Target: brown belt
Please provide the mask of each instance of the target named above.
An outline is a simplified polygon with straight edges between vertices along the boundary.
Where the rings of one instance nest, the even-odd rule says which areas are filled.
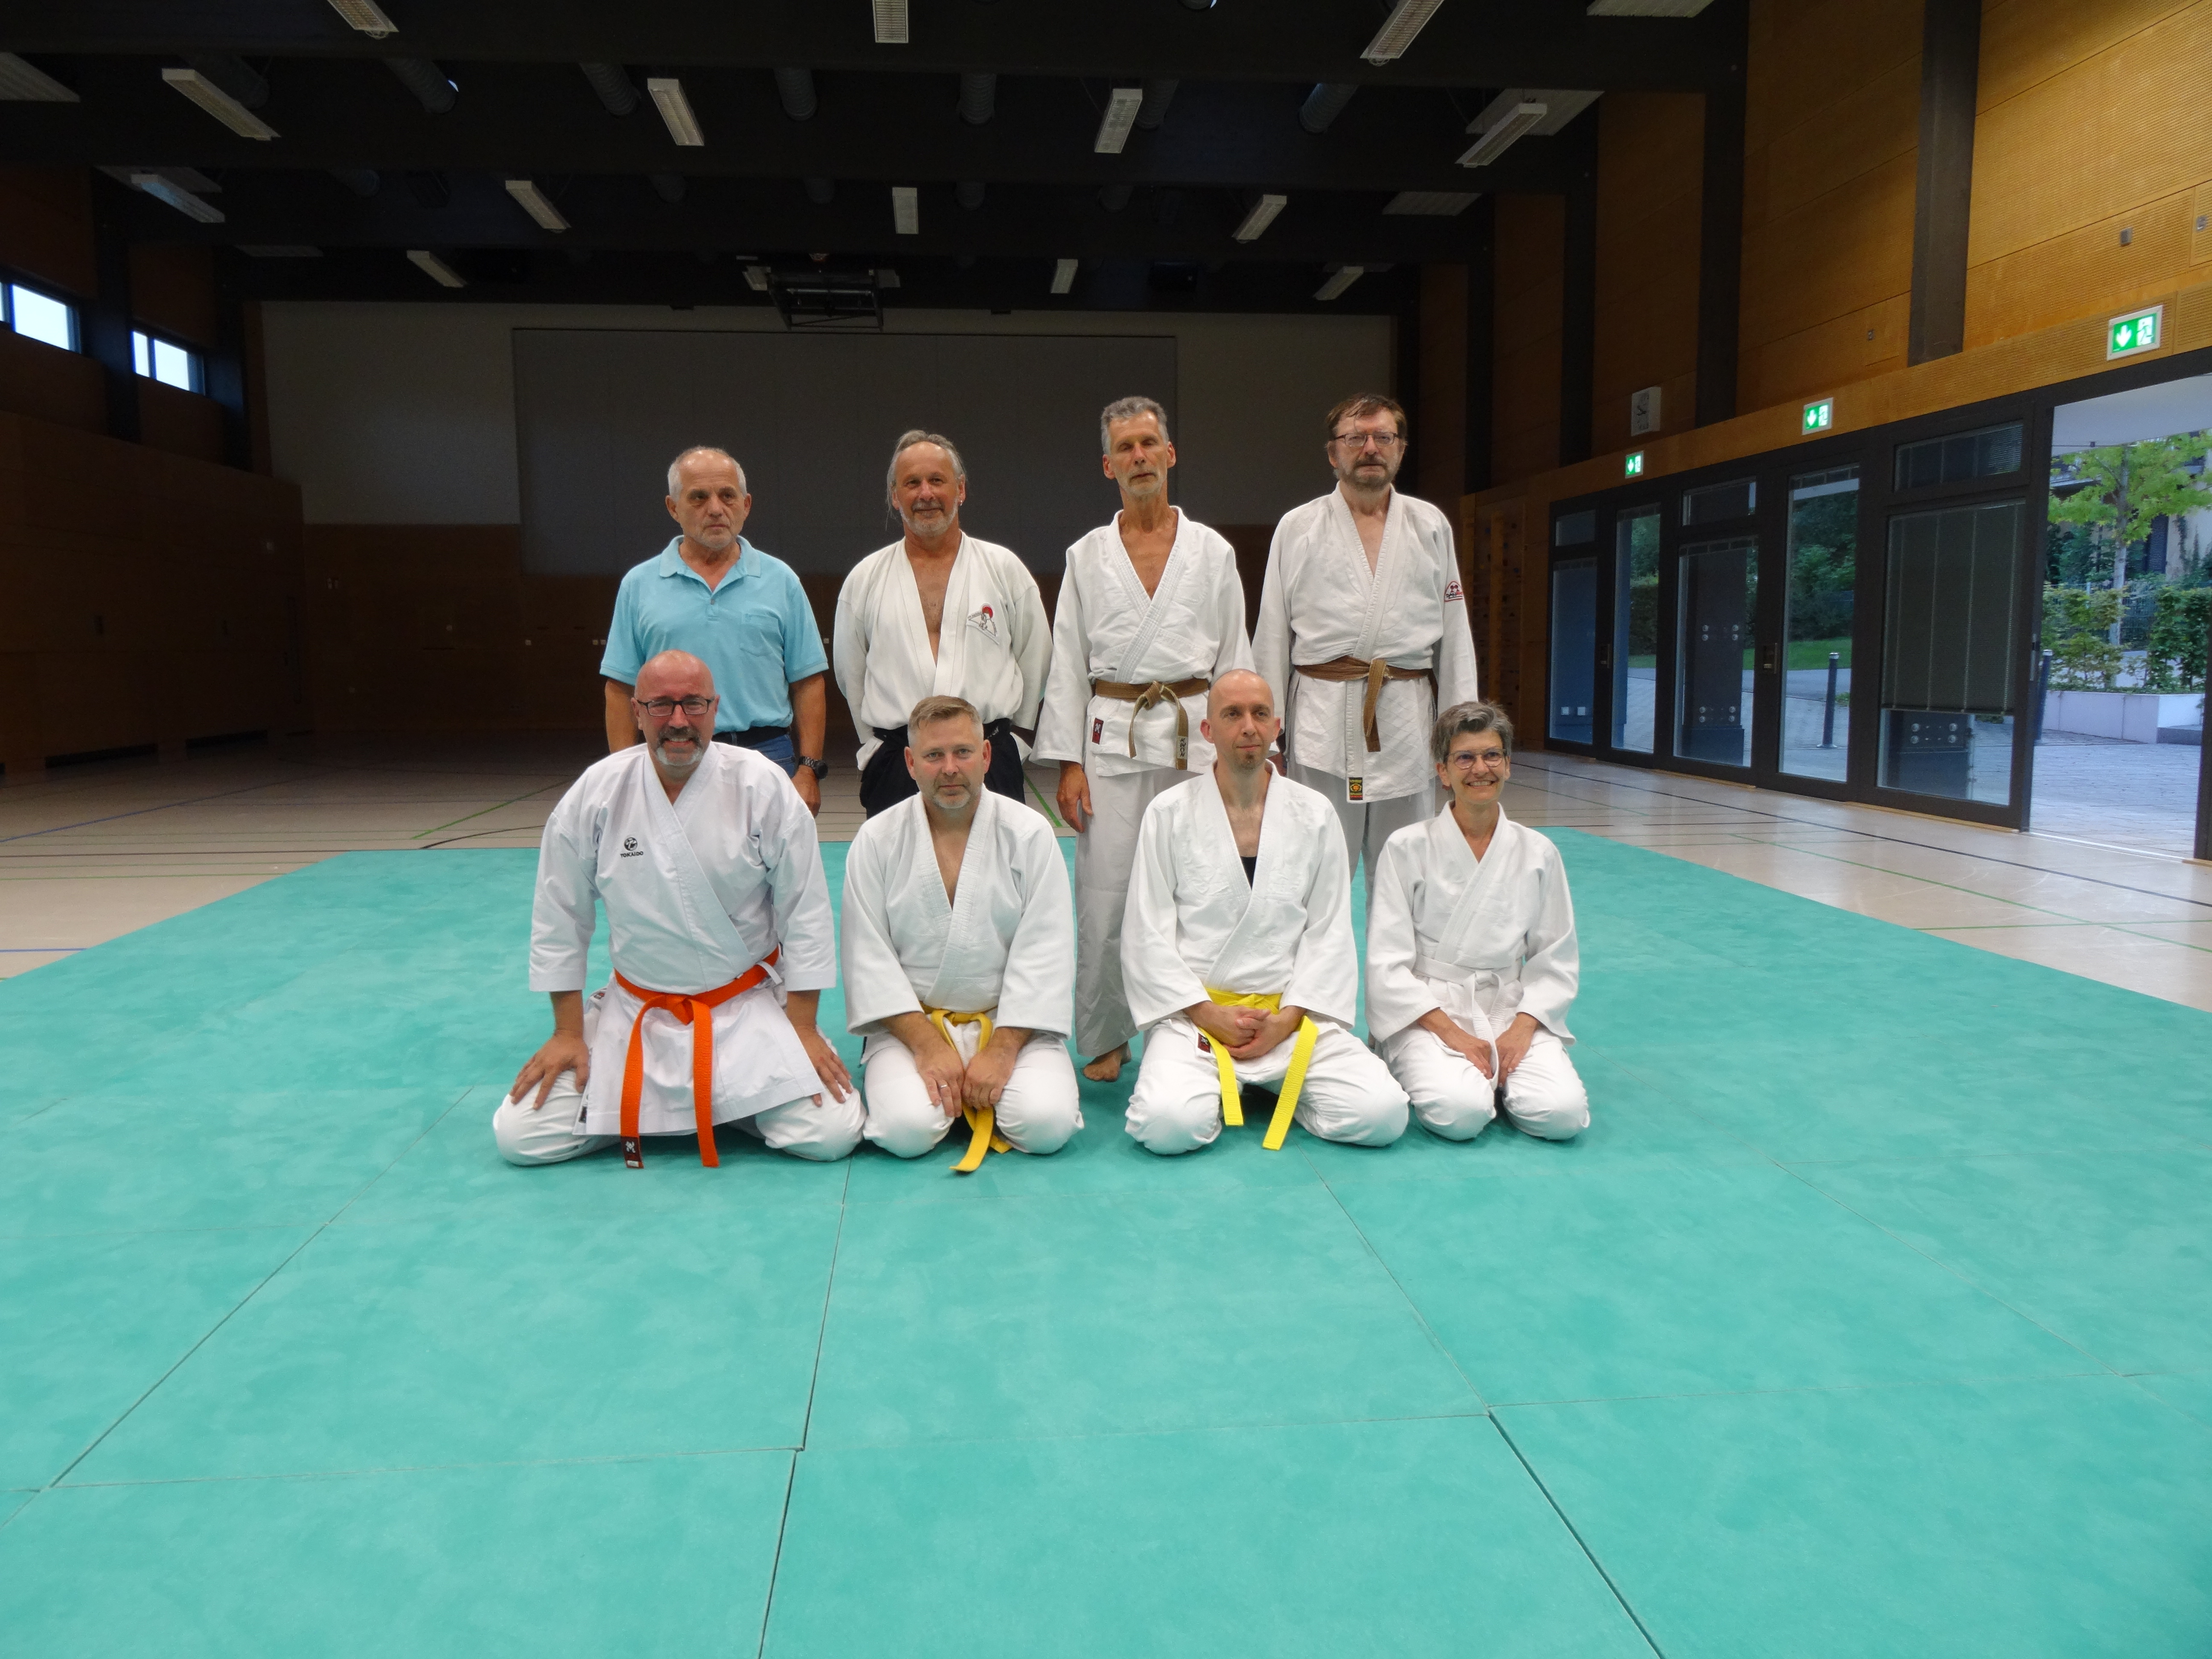
[[[1367,684],[1362,709],[1366,751],[1374,754],[1381,750],[1376,711],[1381,691],[1385,680],[1426,679],[1434,693],[1437,679],[1431,668],[1403,668],[1377,658],[1371,662],[1348,656],[1319,663],[1294,665],[1296,673],[1327,682],[1347,683],[1364,679]]]
[[[1188,770],[1188,714],[1181,699],[1208,691],[1211,680],[1200,675],[1173,683],[1157,681],[1146,684],[1129,684],[1095,678],[1091,685],[1094,695],[1136,704],[1130,715],[1127,753],[1132,759],[1135,757],[1134,737],[1137,719],[1152,706],[1172,703],[1176,715],[1175,769]]]

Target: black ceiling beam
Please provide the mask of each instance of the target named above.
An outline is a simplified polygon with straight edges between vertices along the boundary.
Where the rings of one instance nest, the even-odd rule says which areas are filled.
[[[244,57],[412,56],[453,64],[494,61],[666,63],[696,67],[803,65],[816,69],[1184,79],[1401,86],[1507,86],[1701,90],[1723,69],[1726,32],[1703,19],[1589,18],[1583,0],[1448,0],[1399,61],[1370,66],[1358,55],[1380,21],[1382,9],[1328,0],[1238,0],[1197,13],[1173,0],[1129,0],[1108,12],[1066,3],[984,4],[976,0],[913,0],[910,44],[877,46],[866,0],[807,0],[804,4],[737,6],[726,0],[643,0],[621,7],[584,0],[389,0],[398,33],[378,41],[349,29],[324,0],[0,0],[0,37],[17,53],[90,54],[218,51]]]
[[[1067,79],[1001,78],[993,120],[980,127],[960,119],[953,76],[876,74],[817,76],[818,109],[804,123],[787,117],[769,70],[686,70],[684,89],[708,140],[703,148],[677,147],[649,104],[612,117],[575,64],[484,64],[453,70],[462,91],[449,113],[430,115],[388,74],[372,62],[287,62],[269,66],[270,97],[258,112],[280,136],[264,142],[237,137],[161,83],[159,58],[101,59],[79,76],[80,103],[0,103],[0,154],[16,162],[399,171],[444,167],[531,173],[696,173],[757,177],[1064,182],[1091,189],[1117,183],[1296,189],[1556,191],[1565,189],[1569,161],[1555,139],[1525,137],[1492,167],[1468,170],[1455,165],[1476,101],[1425,88],[1352,101],[1324,135],[1307,132],[1297,119],[1304,88],[1261,85],[1185,85],[1160,129],[1133,133],[1121,155],[1094,153],[1099,112],[1081,82]]]

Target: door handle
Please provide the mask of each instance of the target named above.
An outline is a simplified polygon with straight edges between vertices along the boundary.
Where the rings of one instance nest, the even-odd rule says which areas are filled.
[[[1771,641],[1760,647],[1760,665],[1763,672],[1770,673],[1776,672],[1779,665],[1778,645]]]

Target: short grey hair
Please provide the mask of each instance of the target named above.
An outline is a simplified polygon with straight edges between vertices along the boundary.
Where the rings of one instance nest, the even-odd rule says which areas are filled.
[[[1110,426],[1115,422],[1131,420],[1148,414],[1155,418],[1163,440],[1171,442],[1166,410],[1158,401],[1144,396],[1132,396],[1118,399],[1106,406],[1100,416],[1100,434],[1103,453],[1111,453]]]
[[[683,463],[694,456],[705,455],[718,457],[727,461],[736,470],[741,495],[750,495],[749,487],[742,465],[726,451],[716,447],[702,445],[687,447],[671,462],[667,474],[667,495],[672,499],[679,495],[680,471]]]
[[[886,475],[886,506],[894,507],[898,459],[907,450],[920,444],[932,444],[942,448],[951,459],[956,478],[964,483],[966,475],[963,460],[953,442],[943,434],[914,428],[905,432],[896,440]]]
[[[1504,711],[1496,704],[1485,701],[1469,701],[1449,706],[1440,713],[1432,729],[1431,746],[1433,763],[1440,767],[1447,762],[1453,742],[1458,735],[1494,732],[1510,757],[1513,744],[1513,724]]]

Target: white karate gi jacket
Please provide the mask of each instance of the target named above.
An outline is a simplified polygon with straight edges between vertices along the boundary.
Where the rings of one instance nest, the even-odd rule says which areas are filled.
[[[1154,706],[1137,721],[1136,757],[1128,754],[1133,703],[1091,695],[1093,679],[1140,684],[1219,676],[1253,665],[1234,549],[1226,540],[1178,508],[1176,538],[1155,592],[1147,596],[1122,544],[1116,520],[1090,532],[1070,548],[1055,606],[1051,667],[1038,722],[1036,753],[1042,759],[1079,762],[1093,778],[1175,767],[1176,716],[1172,706]],[[1212,766],[1215,752],[1198,731],[1206,711],[1205,692],[1182,699],[1190,726],[1187,769],[1194,774]]]
[[[1381,1044],[1436,1007],[1486,1040],[1502,1031],[1517,1012],[1527,1012],[1567,1046],[1574,1042],[1565,1018],[1578,987],[1579,957],[1571,902],[1561,857],[1551,840],[1500,815],[1492,842],[1478,863],[1448,806],[1434,817],[1393,834],[1380,856],[1368,920],[1368,1019],[1373,1040]]]
[[[1372,576],[1351,509],[1339,490],[1285,514],[1272,543],[1254,640],[1255,665],[1274,690],[1285,722],[1285,750],[1297,763],[1363,784],[1358,799],[1370,802],[1419,793],[1433,783],[1428,742],[1437,709],[1478,696],[1474,650],[1448,519],[1435,505],[1392,491],[1378,559]],[[1377,708],[1379,752],[1366,751],[1363,714],[1364,680],[1333,684],[1294,674],[1294,663],[1318,664],[1346,656],[1435,672],[1435,693],[1424,680],[1390,681],[1382,689]]]
[[[715,1121],[729,1121],[818,1092],[822,1086],[781,1005],[785,990],[821,990],[836,982],[834,926],[813,819],[781,768],[744,748],[708,745],[696,773],[671,803],[641,743],[590,766],[556,805],[544,830],[532,917],[529,987],[545,993],[583,989],[597,902],[606,907],[614,969],[647,991],[698,992],[726,985],[781,948],[767,983],[722,1004],[714,1012]],[[646,1017],[642,1133],[688,1133],[694,1127],[690,1028],[658,1009]],[[623,1062],[639,1001],[612,979],[586,1000],[586,1036],[592,1050],[584,1133],[617,1133]]]
[[[904,726],[915,703],[932,695],[960,696],[976,708],[986,723],[1003,719],[1023,729],[1033,726],[1043,693],[1051,646],[1049,627],[1036,579],[1014,552],[963,532],[947,583],[938,651],[933,659],[917,586],[902,541],[872,552],[854,567],[840,590],[833,630],[833,665],[836,681],[860,726],[859,764],[865,766],[880,744],[873,731]]]
[[[842,912],[847,1028],[855,1034],[874,1034],[891,1016],[929,1009],[991,1012],[994,1024],[1062,1036],[1072,1029],[1074,963],[1071,891],[1062,853],[1046,820],[1034,809],[985,790],[981,795],[961,864],[955,902],[948,904],[922,799],[911,796],[864,823],[847,852]]]
[[[1140,830],[1122,937],[1124,985],[1132,1014],[1142,1028],[1208,998],[1209,988],[1242,994],[1278,994],[1283,1001],[1349,1027],[1357,1014],[1358,963],[1351,917],[1347,854],[1334,807],[1319,793],[1279,775],[1269,782],[1254,879],[1248,884],[1218,787],[1210,770],[1163,793],[1148,809]]]

